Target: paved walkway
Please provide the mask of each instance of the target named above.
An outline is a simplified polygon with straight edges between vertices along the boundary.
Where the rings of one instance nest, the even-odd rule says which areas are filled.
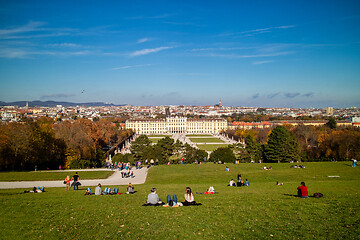
[[[71,172],[78,171],[79,173],[81,185],[82,187],[87,186],[96,186],[100,182],[103,186],[112,185],[128,185],[129,183],[136,184],[141,184],[145,183],[147,175],[148,169],[144,167],[140,169],[133,169],[134,174],[134,178],[122,178],[120,171],[114,169],[114,173],[106,179],[81,180],[81,171],[92,171],[107,170],[105,169],[95,169],[73,170],[59,170],[62,172]],[[51,187],[65,187],[62,180],[58,180],[56,181],[31,181],[9,182],[0,182],[0,189],[24,188],[32,188],[35,186],[45,186],[46,188]]]

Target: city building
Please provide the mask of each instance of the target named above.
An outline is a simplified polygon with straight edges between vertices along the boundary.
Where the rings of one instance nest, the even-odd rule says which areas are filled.
[[[203,119],[205,118],[193,119],[189,119],[185,117],[180,117],[177,116],[173,117],[169,117],[161,119],[132,119],[126,121],[126,129],[133,129],[136,133],[141,134],[162,134],[185,133],[193,134],[202,133],[208,133],[215,134],[219,133],[223,130],[227,130],[227,123],[226,119],[216,118],[211,118]]]
[[[333,107],[327,107],[326,110],[326,114],[329,115],[333,115],[334,114],[334,110]]]

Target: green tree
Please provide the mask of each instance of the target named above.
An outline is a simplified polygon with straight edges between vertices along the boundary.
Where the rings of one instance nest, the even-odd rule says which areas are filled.
[[[326,127],[327,126],[331,129],[336,129],[337,125],[337,123],[335,119],[334,118],[330,118],[328,122],[326,123]]]
[[[268,143],[265,148],[265,152],[266,160],[272,162],[287,162],[300,160],[299,149],[299,145],[296,139],[292,133],[283,126],[279,126],[273,129],[269,137]]]
[[[184,158],[186,159],[187,163],[192,163],[196,161],[201,162],[199,161],[203,161],[204,157],[207,157],[208,155],[206,151],[202,150],[192,147],[188,144],[185,144],[185,151]]]
[[[172,154],[173,156],[174,146],[174,139],[171,138],[167,136],[164,138],[160,139],[154,148],[156,152],[159,157],[157,158],[159,159],[161,163],[167,162]]]
[[[248,152],[245,149],[244,145],[240,143],[236,143],[238,144],[233,144],[228,146],[232,151],[234,154],[237,161],[242,162],[248,162],[249,156]]]
[[[219,148],[213,151],[210,156],[210,161],[218,162],[218,161],[234,163],[236,160],[236,158],[232,150],[228,147],[222,147],[224,148]]]
[[[258,162],[262,157],[262,148],[261,144],[256,142],[253,137],[249,136],[250,137],[247,137],[245,142],[246,144],[246,148],[245,148],[249,155],[248,154],[250,163],[251,161]]]
[[[146,158],[146,153],[149,152],[149,148],[151,148],[151,142],[147,136],[145,135],[141,135],[138,137],[133,141],[132,141],[130,149],[132,154],[134,155],[135,160],[142,160]]]

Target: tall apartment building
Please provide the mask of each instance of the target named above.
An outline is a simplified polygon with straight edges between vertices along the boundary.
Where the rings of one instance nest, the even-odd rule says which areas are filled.
[[[334,110],[333,107],[327,107],[326,110],[326,114],[329,115],[333,115],[334,114]]]
[[[141,134],[162,134],[185,133],[193,134],[202,133],[218,133],[222,131],[222,130],[226,130],[228,125],[226,120],[219,118],[197,119],[189,119],[185,117],[177,117],[168,117],[164,119],[137,119],[127,120],[125,124],[127,129],[133,129],[136,133]]]

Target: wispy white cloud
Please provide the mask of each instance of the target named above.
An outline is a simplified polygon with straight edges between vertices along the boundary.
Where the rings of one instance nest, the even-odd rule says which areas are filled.
[[[27,24],[22,26],[9,28],[5,29],[0,29],[0,35],[1,37],[15,34],[24,33],[30,32],[39,31],[39,27],[44,25],[47,23],[41,22],[37,22],[31,21]]]
[[[143,43],[147,42],[151,40],[150,38],[142,38],[138,40],[137,43]]]
[[[159,48],[145,49],[139,50],[134,52],[128,55],[133,57],[136,56],[146,55],[148,54],[158,52],[164,50],[174,48],[172,47],[157,47]]]
[[[272,60],[267,60],[263,61],[258,61],[252,62],[252,64],[257,65],[266,64],[267,63],[271,63],[275,61]]]
[[[134,68],[147,66],[151,66],[153,64],[140,64],[138,65],[132,65],[117,67],[112,68],[111,70],[118,70],[125,69]]]
[[[65,51],[67,52],[61,51],[41,51],[24,49],[10,48],[2,48],[4,49],[0,49],[0,58],[8,58],[13,59],[17,58],[19,59],[32,58],[36,56],[46,55],[51,56],[58,56],[62,57],[75,56],[82,56],[96,54],[95,52],[90,51],[86,50],[82,51]]]
[[[261,28],[250,30],[238,32],[226,33],[219,34],[218,36],[226,36],[243,37],[248,37],[253,36],[259,34],[268,33],[274,31],[272,30],[281,29],[287,29],[296,27],[296,25],[284,25],[282,26],[277,26],[273,27]]]
[[[227,51],[240,50],[244,50],[257,48],[259,47],[226,47],[228,48],[222,47],[218,47],[220,48],[199,48],[191,49],[192,52],[196,52],[213,51]]]
[[[11,27],[4,29],[0,29],[0,39],[26,39],[33,38],[54,37],[59,36],[70,35],[70,32],[72,32],[76,31],[76,29],[66,28],[46,28],[42,27],[47,24],[44,22],[40,22],[30,21],[29,23],[22,26],[12,27]]]
[[[57,43],[53,44],[49,44],[46,46],[53,47],[64,47],[75,48],[79,48],[84,47],[83,45],[72,43]]]
[[[227,58],[255,58],[270,57],[283,56],[292,54],[296,53],[293,51],[285,51],[281,52],[276,52],[265,54],[250,54],[246,55],[232,54],[220,54],[214,53],[199,55],[200,56],[220,57]]]

